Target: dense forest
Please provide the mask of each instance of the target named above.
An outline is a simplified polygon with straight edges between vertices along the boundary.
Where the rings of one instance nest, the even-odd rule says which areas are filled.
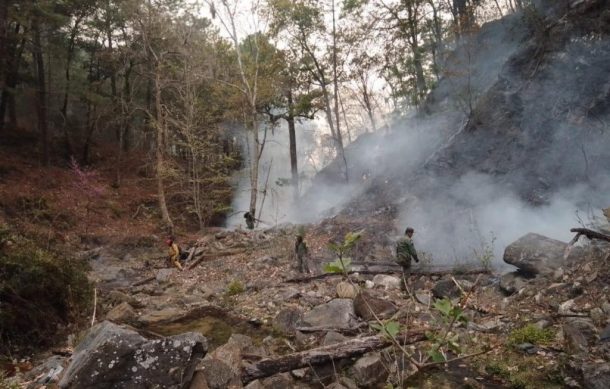
[[[318,142],[328,155],[345,160],[344,147],[360,134],[387,128],[396,119],[418,109],[444,73],[448,54],[463,37],[476,31],[482,23],[528,6],[521,1],[274,1],[260,2],[216,1],[192,2],[176,0],[158,1],[6,1],[0,7],[0,90],[0,131],[4,134],[35,137],[35,147],[30,150],[32,158],[42,164],[67,164],[73,159],[84,166],[95,165],[96,147],[111,148],[116,168],[114,186],[121,186],[121,162],[128,153],[141,152],[147,173],[156,177],[159,209],[164,226],[173,227],[173,212],[179,212],[196,226],[219,224],[230,210],[231,186],[228,178],[235,169],[246,165],[250,172],[250,213],[256,215],[266,185],[259,176],[259,162],[264,151],[267,132],[281,125],[289,128],[291,175],[283,181],[299,195],[296,132],[301,123],[318,117],[327,124]],[[343,176],[349,180],[346,161]],[[180,212],[172,204],[182,204]]]

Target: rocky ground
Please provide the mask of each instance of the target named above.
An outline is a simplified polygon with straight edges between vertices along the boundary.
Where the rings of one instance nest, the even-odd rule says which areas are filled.
[[[400,274],[339,274],[306,280],[294,268],[295,261],[291,254],[296,227],[286,226],[266,231],[212,230],[193,244],[194,256],[182,272],[164,267],[161,248],[143,244],[138,248],[104,247],[82,253],[92,264],[91,278],[97,283],[98,301],[94,328],[71,337],[65,347],[30,361],[34,368],[12,377],[26,387],[109,388],[182,387],[186,388],[387,387],[545,387],[606,388],[610,386],[610,245],[582,238],[578,246],[566,251],[567,244],[534,234],[528,234],[507,248],[504,260],[519,270],[501,276],[491,273],[464,275],[420,272],[416,267],[407,279],[408,289],[403,291]],[[333,229],[323,223],[306,231],[315,274],[321,274],[322,263],[335,259],[325,245]],[[353,250],[374,249],[371,239],[364,239]],[[360,254],[372,261],[374,256]]]

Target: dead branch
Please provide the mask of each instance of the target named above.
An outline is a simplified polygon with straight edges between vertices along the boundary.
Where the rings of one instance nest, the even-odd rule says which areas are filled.
[[[239,250],[230,250],[222,252],[212,253],[208,254],[204,254],[198,257],[197,260],[188,267],[189,270],[193,269],[206,259],[215,259],[215,258],[242,254],[248,251],[246,250],[241,249]]]
[[[156,279],[156,276],[152,276],[145,279],[138,281],[131,285],[131,287],[135,287],[143,285]]]
[[[473,269],[475,270],[463,271],[446,270],[440,271],[412,271],[408,274],[419,276],[423,275],[428,276],[441,276],[450,274],[469,275],[488,274],[491,272],[486,269]],[[305,283],[324,278],[336,276],[343,276],[343,274],[335,273],[324,273],[306,277],[298,277],[285,280],[284,283]],[[355,274],[355,273],[368,275],[385,274],[402,274],[402,269],[396,270],[390,268],[383,270],[352,270],[347,273],[350,274]]]
[[[347,328],[340,328],[325,326],[297,327],[296,330],[302,332],[326,332],[330,331],[337,332],[345,334],[354,334],[358,333],[362,329],[368,327],[368,323],[361,323],[353,327]]]
[[[572,228],[570,231],[574,233],[577,233],[577,237],[579,237],[579,235],[584,235],[591,240],[596,239],[605,241],[610,242],[610,236],[590,229],[584,228]],[[577,239],[576,236],[575,239]]]
[[[345,342],[317,348],[273,358],[269,358],[263,359],[251,365],[246,366],[242,371],[241,379],[244,384],[248,383],[256,379],[267,377],[278,373],[285,372],[305,367],[329,363],[332,361],[362,355],[368,352],[384,348],[392,344],[388,338],[381,336],[372,336],[368,337],[352,339]],[[412,344],[426,339],[425,334],[422,332],[408,334],[401,339],[402,344]]]

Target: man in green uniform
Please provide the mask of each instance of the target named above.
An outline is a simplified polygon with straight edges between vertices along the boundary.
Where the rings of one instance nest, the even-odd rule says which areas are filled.
[[[246,223],[247,228],[251,230],[255,228],[255,220],[254,216],[249,212],[247,212],[244,214],[244,218]]]
[[[303,237],[300,233],[296,238],[295,245],[295,253],[297,260],[297,264],[299,272],[304,273],[310,273],[307,261],[308,249],[306,244],[303,239]]]
[[[414,232],[414,228],[408,227],[405,232],[405,236],[404,236],[397,242],[396,249],[397,261],[403,268],[405,274],[409,274],[411,266],[411,261],[419,262],[419,260],[412,239]]]

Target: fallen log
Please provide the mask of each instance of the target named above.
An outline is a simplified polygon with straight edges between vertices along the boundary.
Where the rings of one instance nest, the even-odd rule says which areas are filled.
[[[572,228],[570,231],[574,233],[577,233],[577,236],[581,235],[585,235],[588,238],[592,240],[593,239],[603,240],[609,242],[610,242],[610,235],[607,235],[590,229],[584,228]]]
[[[347,328],[339,328],[326,326],[322,326],[296,327],[295,329],[298,331],[307,333],[308,332],[327,332],[331,331],[340,333],[345,334],[356,334],[362,329],[368,327],[368,323],[364,322],[353,327]]]
[[[424,271],[426,270],[418,271],[411,271],[409,275],[426,276],[442,276],[450,274],[461,275],[467,275],[490,274],[490,270],[486,269],[475,269],[466,271],[458,270]],[[291,278],[282,282],[287,283],[304,283],[329,277],[344,275],[340,273],[322,273],[311,276]],[[364,269],[360,270],[352,270],[347,273],[350,274],[355,274],[355,273],[368,275],[385,274],[402,274],[402,269],[398,270],[388,269],[381,270],[377,269],[369,270],[371,269]]]
[[[208,254],[204,254],[198,257],[188,268],[190,270],[194,268],[200,264],[203,260],[208,259],[213,259],[215,258],[228,256],[241,254],[246,252],[249,250],[245,250],[242,249],[238,250],[230,250],[222,252],[212,253]]]
[[[131,285],[131,287],[135,287],[143,285],[156,279],[156,276],[152,276],[147,278],[136,282]]]
[[[371,336],[368,337],[352,339],[342,343],[330,345],[273,358],[266,358],[250,365],[245,366],[242,370],[241,381],[246,384],[256,379],[267,377],[278,373],[290,371],[301,368],[328,363],[332,361],[362,355],[368,352],[384,348],[389,346],[393,343],[387,338],[382,336]],[[410,344],[425,340],[427,336],[422,332],[407,334],[396,336],[402,344]]]

